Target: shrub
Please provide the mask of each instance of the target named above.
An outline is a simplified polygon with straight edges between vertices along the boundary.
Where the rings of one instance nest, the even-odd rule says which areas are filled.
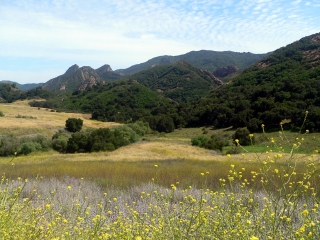
[[[5,116],[3,112],[0,110],[0,117],[4,117]]]
[[[18,154],[20,155],[25,154],[23,155],[27,155],[33,152],[35,152],[41,150],[42,148],[40,144],[36,142],[26,142],[21,144],[18,150]]]
[[[137,121],[138,122],[127,124],[126,126],[130,127],[130,128],[140,136],[143,136],[151,130],[148,123],[147,122]]]
[[[226,153],[227,154],[240,154],[242,152],[240,147],[238,146],[233,146],[233,147],[229,149]]]
[[[20,144],[27,142],[32,142],[39,143],[41,146],[41,148],[47,148],[51,147],[51,141],[47,139],[48,138],[44,135],[38,134],[34,135],[31,135],[20,138]]]
[[[67,149],[67,146],[68,140],[70,136],[67,131],[63,131],[59,130],[59,132],[55,133],[52,137],[52,148],[57,151],[65,153]]]
[[[245,146],[251,145],[251,139],[249,135],[250,135],[250,134],[249,130],[245,127],[246,128],[238,128],[233,136],[233,140],[234,142],[237,138],[239,141],[240,145]],[[254,139],[252,139],[252,144],[254,141]]]
[[[62,135],[61,135],[56,138],[52,140],[52,148],[57,151],[62,152],[66,152],[67,149],[68,139],[66,136]]]
[[[66,125],[65,125],[67,130],[70,132],[77,132],[81,130],[83,125],[83,119],[82,121],[79,117],[78,119],[74,118],[68,118],[66,121]]]
[[[223,147],[228,145],[228,141],[224,136],[220,135],[216,136],[217,135],[213,135],[209,138],[205,136],[199,136],[191,139],[191,142],[193,146],[197,146],[202,147],[208,149],[214,150],[218,150],[222,152],[223,148]]]
[[[68,139],[67,145],[67,149],[66,149],[68,153],[83,152],[90,152],[90,141],[88,141],[89,137],[89,133],[87,132],[76,132],[72,134],[71,138]]]
[[[164,132],[169,133],[174,131],[175,127],[174,122],[172,118],[167,116],[162,116],[157,123],[156,128],[156,130],[160,132]]]
[[[199,137],[195,137],[191,139],[191,142],[193,146],[203,147],[206,142],[209,141],[209,138],[205,136],[197,136]]]
[[[204,143],[203,147],[207,149],[218,150],[222,152],[224,146],[228,145],[228,141],[223,137],[219,135],[220,136],[212,135],[210,139],[206,142]]]
[[[20,144],[19,141],[19,139],[13,135],[1,135],[0,138],[0,156],[5,156],[14,155],[14,153],[18,151],[18,148]]]

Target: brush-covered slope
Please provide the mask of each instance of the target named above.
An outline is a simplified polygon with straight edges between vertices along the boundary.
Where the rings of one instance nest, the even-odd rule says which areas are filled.
[[[104,65],[100,67],[101,68],[96,69],[97,74],[101,77],[101,79],[107,82],[111,82],[115,80],[117,80],[123,77],[121,74],[116,72],[112,70],[111,66],[107,64]]]
[[[16,82],[7,80],[2,80],[1,82],[0,80],[0,84],[3,83],[14,84],[16,88],[21,89],[19,90],[27,91],[31,89],[33,89],[39,87],[43,85],[43,83],[34,83],[20,84]]]
[[[23,92],[17,88],[15,84],[4,83],[0,83],[0,103],[4,103],[8,102],[10,103],[22,98],[23,98]]]
[[[307,119],[306,126],[310,131],[320,131],[320,38],[320,33],[318,33],[304,38],[278,50],[261,60],[246,70],[230,84],[215,90],[192,107],[187,111],[194,118],[189,120],[190,125],[215,125],[216,127],[237,126],[246,126],[253,131],[258,130],[263,122],[267,127],[277,126],[285,119],[291,119],[293,125],[298,126],[302,124],[305,112],[309,110],[309,115]]]
[[[62,110],[69,110],[86,112],[92,114],[92,118],[103,121],[112,121],[124,123],[143,119],[149,122],[151,127],[156,128],[155,126],[162,116],[170,117],[170,121],[174,124],[173,129],[175,124],[179,125],[176,103],[151,90],[135,81],[129,80],[119,80],[111,83],[100,84],[93,86],[82,91],[76,91],[70,97],[65,97],[61,103],[60,108]]]
[[[158,92],[163,95],[177,102],[186,102],[196,100],[208,94],[212,90],[220,86],[224,83],[207,72],[199,69],[184,61],[180,61],[172,65],[157,66],[153,68],[148,70],[142,71],[130,77],[130,79],[135,80],[140,83],[154,91]]]
[[[242,70],[248,67],[263,58],[267,54],[261,54],[243,53],[227,51],[222,52],[205,50],[199,51],[193,51],[182,55],[174,56],[162,56],[156,57],[151,59],[146,62],[134,65],[126,69],[116,70],[115,72],[121,73],[127,76],[131,75],[143,70],[146,70],[159,65],[164,65],[173,64],[177,62],[182,60],[187,62],[201,69],[213,71],[220,67],[232,66],[236,66],[238,69]]]

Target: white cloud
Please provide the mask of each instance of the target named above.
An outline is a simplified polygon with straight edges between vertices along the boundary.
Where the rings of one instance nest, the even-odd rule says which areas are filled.
[[[113,69],[124,68],[160,55],[174,55],[181,54],[194,50],[206,49],[220,51],[228,50],[244,52],[249,51],[259,53],[271,51],[290,43],[304,36],[319,32],[320,22],[317,11],[309,6],[301,5],[301,0],[290,1],[284,0],[246,0],[236,1],[200,0],[196,1],[186,0],[177,0],[173,2],[165,0],[68,0],[45,1],[27,0],[11,0],[0,4],[0,29],[1,35],[0,42],[1,48],[0,57],[29,57],[46,59],[58,61],[82,62],[87,65],[110,64]],[[320,2],[313,0],[310,4],[316,5]]]

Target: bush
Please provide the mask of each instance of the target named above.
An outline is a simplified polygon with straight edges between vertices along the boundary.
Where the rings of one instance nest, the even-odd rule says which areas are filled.
[[[5,156],[14,155],[14,153],[18,151],[18,148],[20,144],[19,139],[13,135],[0,135],[0,156]]]
[[[51,141],[47,139],[48,138],[44,135],[38,134],[34,135],[31,135],[20,138],[20,144],[27,142],[32,142],[39,143],[41,146],[41,148],[47,148],[51,147]]]
[[[5,116],[3,112],[0,110],[0,117],[4,117]]]
[[[26,142],[22,144],[21,144],[18,150],[18,154],[20,155],[24,154],[25,155],[31,154],[30,153],[38,151],[42,149],[41,145],[39,143],[35,142]]]
[[[234,142],[237,138],[239,141],[240,145],[245,146],[251,145],[251,139],[249,135],[250,135],[250,134],[249,130],[245,127],[246,128],[238,128],[233,136],[233,140]],[[254,139],[252,139],[252,144],[254,141]]]
[[[191,139],[191,142],[193,146],[203,147],[204,148],[214,150],[218,150],[222,152],[223,148],[223,147],[228,145],[228,140],[224,137],[220,135],[219,136],[213,135],[209,138],[205,136],[199,136]]]
[[[131,124],[125,125],[111,129],[107,128],[102,128],[88,131],[84,132],[77,132],[73,134],[67,141],[66,152],[70,153],[81,152],[107,151],[112,151],[118,148],[129,144],[138,141],[140,137],[147,133],[150,129],[147,123],[140,122],[136,122]],[[55,149],[63,153],[63,145],[65,140],[61,137],[59,138],[57,133],[54,136],[53,144]]]
[[[204,143],[203,147],[207,149],[218,150],[222,152],[224,146],[228,145],[228,142],[224,137],[220,136],[212,135],[210,139],[206,142]]]
[[[82,152],[90,152],[90,144],[89,137],[90,133],[86,132],[76,132],[72,134],[71,138],[69,138],[67,143],[67,147],[66,151],[69,153]]]
[[[125,125],[129,127],[140,136],[143,136],[151,130],[148,123],[147,122],[137,121],[137,122]]]
[[[65,125],[67,130],[70,132],[77,132],[81,130],[83,125],[83,120],[74,118],[68,118],[66,121],[66,125]]]
[[[66,152],[67,149],[68,139],[66,136],[62,135],[61,135],[56,138],[52,140],[52,148],[57,151],[62,152]]]
[[[233,147],[229,149],[226,153],[227,154],[240,154],[242,151],[240,147],[238,146],[233,146]]]
[[[169,133],[174,131],[175,127],[174,122],[172,118],[167,116],[162,116],[157,123],[156,128],[156,130],[160,132],[164,132]]]
[[[209,138],[205,136],[197,136],[199,137],[195,137],[191,139],[191,142],[193,146],[203,147],[205,143],[209,141]]]

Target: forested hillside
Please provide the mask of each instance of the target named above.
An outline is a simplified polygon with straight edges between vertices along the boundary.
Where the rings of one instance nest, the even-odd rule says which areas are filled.
[[[176,56],[161,56],[153,58],[143,63],[134,65],[126,69],[122,69],[114,71],[123,74],[127,76],[140,72],[140,71],[149,69],[155,66],[162,65],[170,65],[182,60],[187,62],[201,69],[205,70],[214,71],[218,68],[232,65],[242,70],[248,67],[262,58],[268,54],[264,54],[242,53],[237,52],[227,51],[222,52],[205,50],[199,51],[192,51],[185,54],[180,55]]]
[[[16,88],[15,84],[4,83],[0,83],[0,103],[3,102],[9,102],[9,103],[17,100],[22,98],[23,97],[22,94],[23,94],[22,91],[17,88]]]
[[[255,64],[246,70],[229,85],[220,88],[214,91],[206,97],[189,107],[187,111],[191,117],[188,120],[189,126],[202,125],[213,125],[217,127],[238,126],[246,126],[253,131],[257,131],[263,123],[269,127],[276,126],[284,119],[291,120],[293,125],[298,126],[302,123],[306,111],[310,112],[305,127],[312,131],[320,131],[320,125],[320,34],[318,33],[300,40],[277,50],[273,53]]]
[[[130,79],[135,80],[154,91],[158,92],[164,96],[173,100],[177,102],[187,102],[199,99],[204,96],[205,96],[212,90],[223,84],[219,79],[206,75],[205,72],[194,66],[184,61],[180,61],[172,65],[157,66],[149,70],[142,71],[130,77]]]
[[[34,101],[30,103],[31,106],[36,107],[49,107],[61,111],[70,111],[92,113],[92,118],[102,121],[107,121],[125,123],[133,122],[138,120],[142,120],[148,122],[151,128],[160,131],[168,132],[173,131],[175,127],[186,125],[183,119],[179,116],[177,103],[162,96],[135,81],[129,80],[119,80],[111,83],[98,84],[81,91],[80,90],[76,91],[69,95],[55,95],[55,97],[45,101]]]
[[[14,86],[20,90],[27,91],[31,89],[33,89],[43,85],[43,83],[35,83],[19,84],[19,83],[7,80],[2,80],[1,82],[0,80],[0,84],[5,83],[12,84],[10,85],[14,84]]]

